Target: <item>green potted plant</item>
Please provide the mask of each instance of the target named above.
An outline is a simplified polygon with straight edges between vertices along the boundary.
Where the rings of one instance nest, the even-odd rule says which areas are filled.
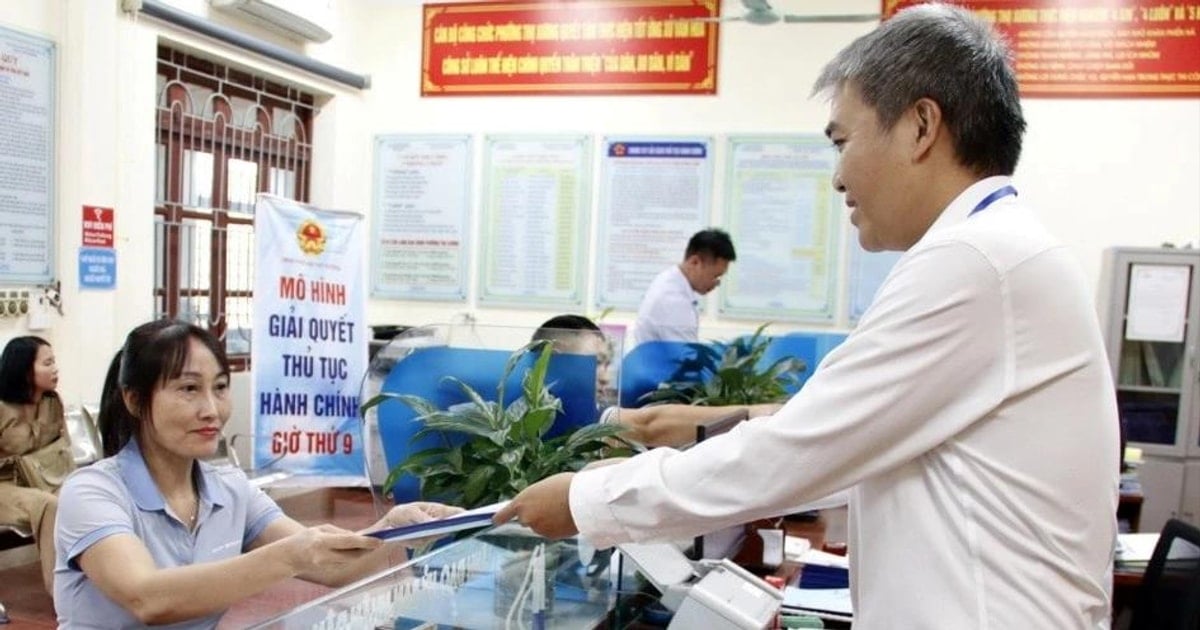
[[[800,383],[800,376],[807,368],[803,360],[793,357],[783,357],[765,366],[760,367],[771,339],[762,335],[768,324],[763,324],[749,337],[741,337],[719,349],[703,344],[695,344],[696,354],[689,360],[683,362],[673,377],[642,397],[645,403],[680,403],[704,406],[745,405],[782,401],[788,397],[790,388]]]
[[[468,402],[443,410],[419,396],[382,393],[364,402],[360,414],[388,400],[398,400],[414,410],[422,426],[413,439],[432,434],[446,438],[453,433],[466,440],[443,439],[443,445],[415,452],[390,470],[383,489],[386,494],[404,474],[411,474],[419,480],[422,498],[473,508],[510,498],[540,479],[563,471],[577,471],[594,459],[629,454],[619,439],[620,426],[592,424],[551,439],[543,439],[563,405],[545,383],[553,347],[546,341],[535,341],[514,352],[507,361],[493,400],[487,400],[469,385],[454,377],[447,377],[468,397]],[[538,353],[523,377],[521,395],[505,406],[505,383],[527,354]]]

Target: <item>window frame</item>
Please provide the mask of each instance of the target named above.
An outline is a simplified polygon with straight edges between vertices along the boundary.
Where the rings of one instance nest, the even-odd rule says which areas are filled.
[[[255,193],[270,192],[277,169],[292,172],[292,198],[305,204],[309,201],[313,147],[309,140],[316,109],[314,95],[272,79],[160,44],[156,71],[160,87],[155,108],[156,176],[156,189],[154,209],[156,270],[153,293],[156,317],[187,319],[212,331],[228,347],[230,300],[244,300],[249,307],[243,323],[252,324],[253,272],[245,273],[248,286],[230,287],[229,232],[231,226],[246,226],[252,248],[254,213],[231,208],[228,164],[234,159],[256,164]],[[193,191],[188,179],[197,173],[187,152],[211,154],[211,190]],[[208,280],[191,287],[196,271],[185,278],[184,260],[196,261],[196,247],[209,247],[208,269],[201,274]],[[250,368],[250,351],[229,354],[231,368],[240,372]],[[234,103],[248,104],[246,120],[253,116],[253,124],[239,125],[235,118]],[[188,301],[207,298],[207,313],[192,311]],[[276,127],[284,122],[291,127],[291,135],[278,135]],[[186,238],[183,233],[189,223],[198,226],[194,237]],[[206,192],[208,205],[192,204]],[[253,251],[248,254],[247,270],[253,270]],[[206,94],[205,103],[194,102],[195,94]],[[208,243],[198,236],[206,232]]]

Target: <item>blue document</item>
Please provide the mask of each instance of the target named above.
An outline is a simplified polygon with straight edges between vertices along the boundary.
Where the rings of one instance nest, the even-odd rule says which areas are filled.
[[[508,501],[501,502],[467,511],[444,518],[421,523],[374,531],[364,534],[389,541],[400,541],[412,539],[436,537],[461,530],[474,529],[490,526],[494,515],[508,503]]]

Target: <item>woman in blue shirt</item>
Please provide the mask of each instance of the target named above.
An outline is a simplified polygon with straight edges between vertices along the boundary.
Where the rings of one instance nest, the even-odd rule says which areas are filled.
[[[223,427],[230,416],[229,366],[220,342],[208,331],[187,323],[159,320],[134,328],[110,365],[102,397],[99,423],[107,458],[73,474],[62,487],[56,536],[55,604],[61,628],[121,628],[163,624],[191,628],[214,628],[226,608],[291,576],[336,587],[387,567],[390,551],[377,539],[329,525],[306,527],[290,518],[240,471],[214,467],[200,460],[215,453]],[[397,506],[367,531],[429,520],[453,514],[460,509],[431,503],[415,503]]]

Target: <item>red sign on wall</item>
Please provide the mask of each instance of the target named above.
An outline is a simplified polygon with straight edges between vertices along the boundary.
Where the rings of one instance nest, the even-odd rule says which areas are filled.
[[[1093,97],[1200,96],[1200,3],[1174,3],[1155,0],[973,0],[951,0],[993,23],[1006,37],[1014,54],[1015,68],[1022,96],[1089,96]],[[885,19],[906,6],[921,3],[917,0],[882,0]]]
[[[112,248],[114,244],[114,212],[113,208],[90,206],[84,205],[82,209],[82,245],[86,247],[97,247]]]
[[[716,90],[718,29],[715,23],[704,19],[718,16],[719,0],[618,0],[528,1],[504,0],[487,2],[424,5],[421,92],[422,96],[542,94],[713,94]]]

